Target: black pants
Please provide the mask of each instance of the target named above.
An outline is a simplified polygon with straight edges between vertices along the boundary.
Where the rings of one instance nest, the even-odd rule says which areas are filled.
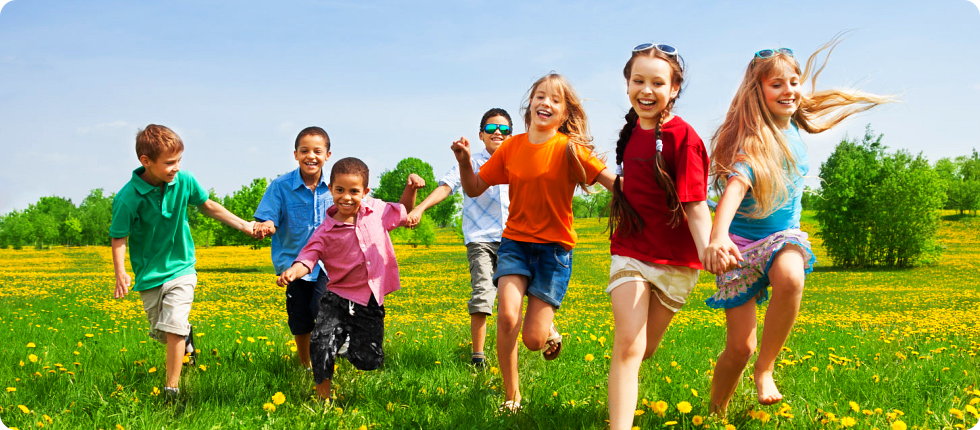
[[[385,361],[383,347],[385,310],[372,295],[367,306],[363,306],[343,298],[328,290],[321,299],[320,308],[311,338],[311,360],[316,383],[320,384],[324,380],[333,378],[335,359],[340,348],[345,342],[349,342],[348,348],[344,356],[352,365],[361,370],[375,370]]]

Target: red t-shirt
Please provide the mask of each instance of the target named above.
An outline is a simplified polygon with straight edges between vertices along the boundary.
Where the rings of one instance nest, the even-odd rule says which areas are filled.
[[[646,262],[702,269],[698,253],[686,219],[675,228],[669,227],[670,213],[666,204],[666,194],[657,183],[655,177],[656,138],[654,130],[644,130],[637,124],[632,133],[623,157],[623,190],[628,202],[644,220],[643,230],[629,237],[623,237],[616,233],[611,240],[611,254],[634,258]],[[663,125],[662,134],[663,148],[662,153],[668,172],[674,181],[680,202],[706,201],[708,158],[703,142],[692,127],[676,115]]]

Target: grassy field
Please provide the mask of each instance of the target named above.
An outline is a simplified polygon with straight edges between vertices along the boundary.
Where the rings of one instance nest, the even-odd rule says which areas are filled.
[[[566,338],[561,358],[547,364],[540,355],[521,351],[521,370],[525,409],[514,416],[495,413],[502,399],[498,369],[476,372],[469,365],[469,330],[465,304],[469,290],[464,248],[452,231],[439,231],[439,243],[427,249],[397,246],[403,289],[387,297],[386,363],[379,371],[360,372],[341,359],[335,381],[336,400],[330,406],[314,401],[312,376],[298,368],[286,323],[282,290],[275,286],[268,249],[224,248],[198,249],[199,282],[191,317],[202,354],[195,368],[184,367],[182,400],[167,403],[162,395],[165,349],[145,336],[147,325],[137,293],[119,301],[111,299],[113,281],[109,248],[0,251],[0,420],[9,427],[59,429],[273,429],[458,429],[593,429],[606,427],[606,381],[614,333],[608,298],[603,292],[608,278],[609,253],[602,225],[594,221],[577,221],[581,241],[575,251],[572,284],[555,322]],[[939,235],[947,250],[940,264],[909,270],[839,270],[831,265],[817,238],[814,243],[820,264],[807,281],[800,319],[781,357],[776,377],[786,402],[763,408],[755,402],[754,384],[746,377],[738,388],[727,425],[739,429],[772,428],[941,429],[974,427],[980,403],[980,219],[947,216]],[[642,366],[636,423],[640,428],[721,429],[727,424],[707,417],[711,370],[724,342],[724,313],[705,307],[703,300],[713,292],[713,278],[704,273],[687,306],[677,314],[659,352]],[[492,329],[487,350],[491,366],[495,365]],[[804,219],[804,230],[816,232],[815,222]]]

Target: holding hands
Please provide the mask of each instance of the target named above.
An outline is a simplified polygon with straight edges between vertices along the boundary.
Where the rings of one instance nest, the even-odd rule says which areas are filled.
[[[407,179],[406,191],[412,191],[420,189],[426,186],[424,179],[415,173],[410,173]],[[415,207],[408,215],[407,221],[405,226],[409,228],[415,228],[418,224],[424,211],[421,207]]]
[[[714,274],[719,275],[738,267],[744,260],[738,248],[728,236],[722,237],[714,237],[705,249],[701,259],[705,269]]]
[[[276,230],[274,223],[270,220],[259,223],[255,222],[253,232],[251,236],[256,239],[260,240],[265,238],[270,237],[275,234]]]

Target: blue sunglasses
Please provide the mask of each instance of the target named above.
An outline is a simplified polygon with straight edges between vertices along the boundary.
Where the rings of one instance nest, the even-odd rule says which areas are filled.
[[[794,54],[792,50],[788,48],[780,48],[776,49],[764,49],[759,51],[755,53],[755,57],[761,59],[765,59],[770,58],[778,54],[783,54],[794,58]]]
[[[663,44],[644,43],[634,47],[632,52],[639,52],[647,50],[652,48],[666,55],[671,56],[677,56],[677,49],[669,45]]]
[[[499,124],[486,124],[483,129],[483,132],[487,134],[493,134],[498,130],[502,135],[506,136],[511,134],[512,130],[511,126],[503,124],[497,125]]]

